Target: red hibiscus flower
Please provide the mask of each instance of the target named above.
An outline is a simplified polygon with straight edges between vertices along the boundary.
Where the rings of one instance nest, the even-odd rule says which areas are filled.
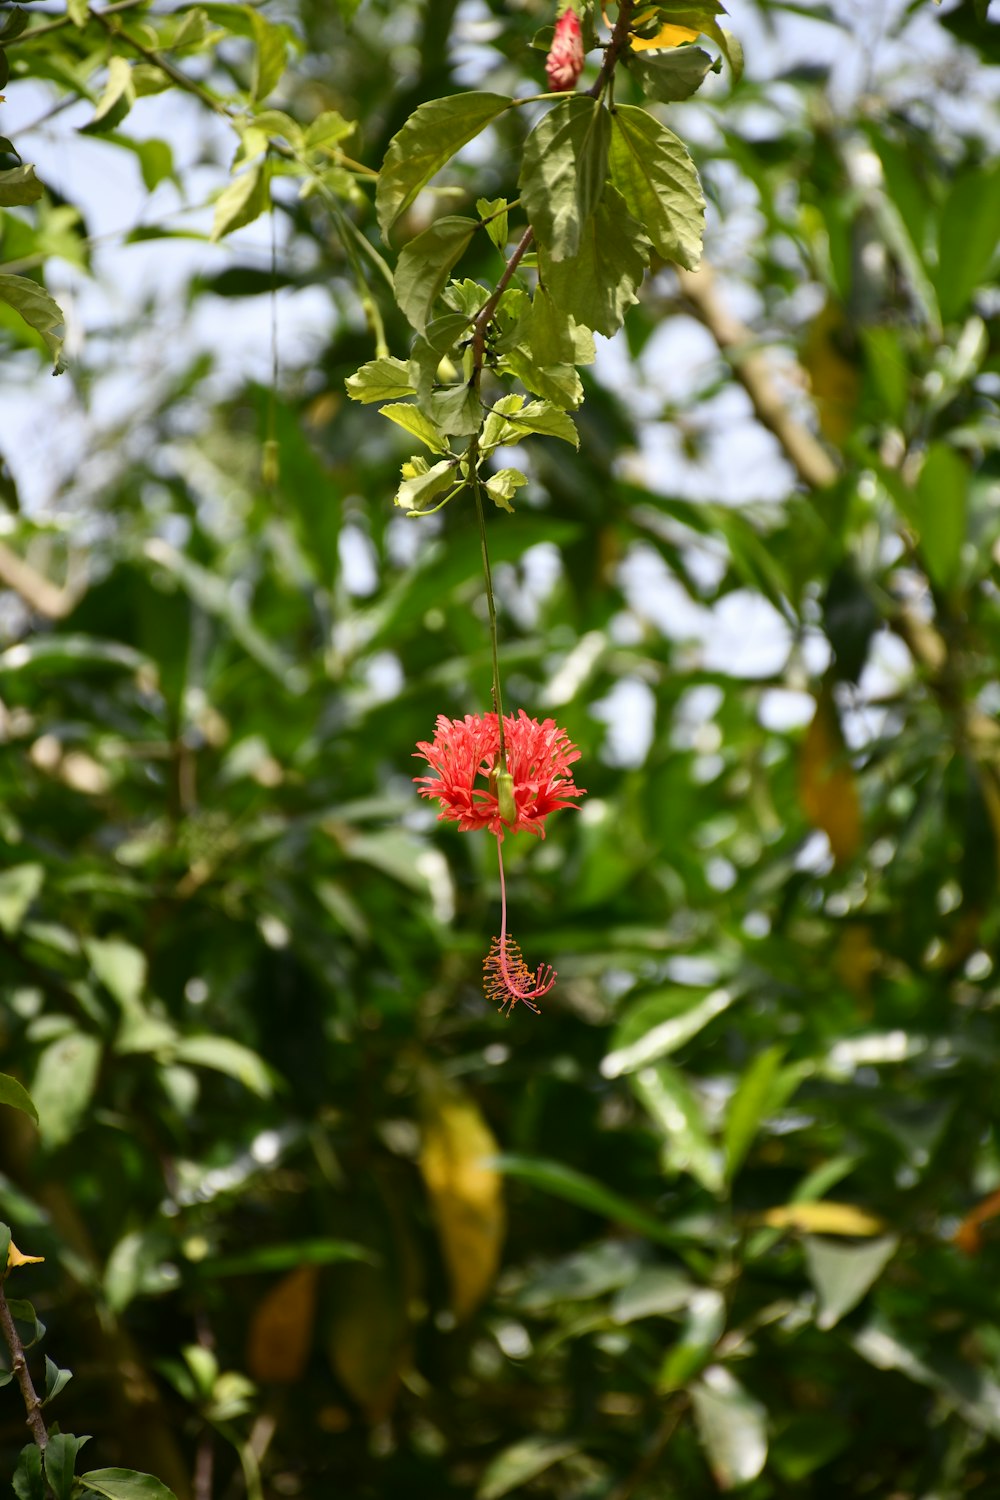
[[[550,91],[559,92],[574,89],[582,71],[584,63],[584,53],[580,21],[574,10],[568,8],[556,22],[554,36],[545,64]]]
[[[499,770],[499,730],[497,714],[467,715],[462,721],[439,716],[434,742],[419,742],[415,754],[426,760],[436,775],[414,778],[421,796],[441,802],[440,820],[456,820],[463,831],[485,828],[502,838],[505,825],[512,833],[525,829],[544,837],[544,821],[551,812],[572,805],[584,792],[574,785],[571,767],[581,754],[551,718],[540,723],[520,710],[517,716],[507,715],[504,719],[506,757],[513,798],[514,819],[502,817],[494,773]]]

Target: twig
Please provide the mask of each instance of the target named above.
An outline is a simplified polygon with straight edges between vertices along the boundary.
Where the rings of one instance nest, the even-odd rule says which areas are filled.
[[[654,1470],[678,1425],[684,1410],[684,1401],[676,1398],[667,1404],[658,1427],[648,1446],[631,1471],[611,1494],[608,1500],[631,1500],[631,1497]]]
[[[0,1325],[11,1356],[11,1366],[21,1391],[26,1411],[26,1423],[37,1446],[44,1450],[48,1441],[48,1433],[41,1413],[42,1403],[34,1387],[19,1334],[6,1297],[2,1279],[0,1279]]]
[[[58,587],[35,569],[4,543],[0,541],[0,583],[17,593],[34,612],[48,619],[60,620],[66,617],[76,605],[80,596],[76,588]]]
[[[696,315],[712,335],[721,352],[729,357],[735,377],[748,393],[758,419],[776,438],[802,481],[812,488],[825,488],[835,481],[840,471],[821,444],[791,412],[774,379],[770,360],[766,354],[752,348],[754,334],[727,310],[719,296],[713,272],[704,262],[699,271],[693,273],[677,267],[680,288]]]

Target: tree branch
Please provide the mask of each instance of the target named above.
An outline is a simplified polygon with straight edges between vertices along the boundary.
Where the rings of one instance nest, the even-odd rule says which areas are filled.
[[[696,273],[676,268],[681,291],[695,314],[712,335],[721,352],[729,359],[735,377],[747,391],[758,419],[777,439],[800,479],[811,488],[826,488],[839,476],[839,468],[818,440],[790,411],[776,384],[768,355],[752,348],[754,334],[727,310],[719,296],[713,272],[704,262]]]
[[[6,1297],[2,1278],[0,1281],[0,1325],[11,1356],[11,1367],[20,1388],[27,1415],[26,1422],[38,1447],[44,1450],[48,1440],[48,1433],[41,1413],[42,1403],[34,1387],[20,1337]]]
[[[0,541],[0,583],[17,593],[32,611],[48,619],[55,620],[63,619],[72,611],[79,598],[78,590],[68,587],[61,588],[52,583],[4,543]]]

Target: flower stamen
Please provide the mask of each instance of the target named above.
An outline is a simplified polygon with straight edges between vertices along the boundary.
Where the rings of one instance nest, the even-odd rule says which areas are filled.
[[[549,992],[556,979],[556,972],[548,965],[542,966],[537,974],[528,968],[518,943],[508,935],[503,944],[499,938],[493,937],[488,955],[484,961],[484,993],[489,1000],[499,1000],[499,1011],[509,1016],[519,999],[537,1014],[541,1013],[534,1000]]]

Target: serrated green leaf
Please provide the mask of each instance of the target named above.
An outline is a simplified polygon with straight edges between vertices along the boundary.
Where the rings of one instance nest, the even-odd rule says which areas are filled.
[[[452,386],[445,390],[432,392],[429,397],[421,401],[442,433],[451,436],[469,436],[478,431],[482,421],[482,405],[477,391],[473,386],[463,383]]]
[[[259,102],[268,97],[279,81],[285,68],[287,46],[284,29],[268,21],[258,10],[254,9],[251,13],[255,49],[252,88],[253,101]]]
[[[393,502],[412,516],[427,513],[432,507],[431,502],[457,482],[458,476],[455,464],[445,459],[429,467],[424,459],[417,457],[403,468],[404,478],[397,491]]]
[[[507,398],[496,404],[484,429],[483,449],[488,450],[500,444],[515,443],[532,434],[559,438],[575,447],[579,447],[579,435],[575,425],[568,415],[545,401],[535,401],[525,404],[515,405],[521,398]],[[494,418],[503,418],[498,426],[490,426]]]
[[[708,73],[715,65],[710,55],[701,48],[689,44],[668,50],[633,52],[626,53],[623,60],[634,75],[646,95],[662,103],[679,102],[692,96],[700,87]]]
[[[368,404],[414,395],[417,390],[410,380],[408,363],[389,355],[366,363],[344,382],[350,399]]]
[[[44,867],[38,863],[30,862],[12,866],[0,873],[0,930],[12,937],[19,929],[27,911],[41,889],[44,881]]]
[[[553,261],[543,249],[538,253],[541,278],[557,309],[571,316],[580,324],[610,337],[621,327],[627,308],[638,300],[636,289],[641,283],[649,257],[650,244],[641,227],[632,216],[619,192],[609,183],[596,210],[583,228],[578,255],[559,262]]]
[[[713,21],[702,28],[719,46],[730,68],[734,87],[741,80],[744,69],[744,55],[742,46],[738,39],[732,32]]]
[[[609,160],[612,181],[637,221],[642,225],[659,255],[694,270],[700,262],[704,225],[705,201],[693,161],[682,142],[646,110],[625,105],[615,109]]]
[[[509,97],[474,91],[423,103],[411,116],[389,144],[376,189],[376,209],[383,238],[421,190],[455,153],[509,107],[512,101]]]
[[[562,261],[578,254],[582,232],[601,199],[608,173],[608,158],[611,129],[609,113],[600,102],[582,94],[560,102],[538,122],[525,144],[519,182],[523,206],[540,245],[544,246],[553,261]]]
[[[0,1103],[19,1110],[27,1114],[37,1125],[38,1121],[38,1114],[30,1095],[18,1081],[9,1075],[0,1073]],[[0,1265],[6,1264],[6,1252],[0,1259]]]
[[[124,1468],[107,1468],[79,1475],[79,1482],[86,1491],[105,1500],[176,1500],[176,1496],[158,1479],[152,1475]]]
[[[96,134],[115,129],[127,115],[136,99],[136,93],[132,77],[132,66],[127,59],[119,55],[113,55],[108,62],[108,75],[104,89],[97,103],[93,117],[81,129],[81,133]]]
[[[38,201],[43,195],[43,186],[36,176],[33,164],[24,164],[16,168],[0,172],[0,207],[21,206]]]
[[[216,201],[213,225],[210,237],[212,241],[217,241],[226,235],[254,221],[270,205],[269,177],[264,160],[256,163],[229,184]]]
[[[532,299],[531,314],[527,324],[527,336],[532,358],[540,365],[558,364],[575,362],[576,350],[573,333],[574,325],[571,318],[557,309],[545,287],[539,283]]]
[[[62,369],[61,356],[63,336],[60,331],[64,325],[64,316],[59,306],[51,296],[35,282],[28,277],[2,273],[0,277],[0,301],[4,301],[16,311],[29,326],[39,333],[50,353],[57,373]]]
[[[452,268],[466,250],[473,234],[479,226],[477,221],[457,216],[443,216],[408,243],[400,254],[394,278],[397,304],[417,332],[423,332],[432,310],[448,279]]]
[[[337,110],[323,111],[305,129],[303,140],[306,150],[328,149],[337,145],[352,134],[356,128],[355,122],[346,120]]]
[[[519,470],[512,468],[502,468],[486,479],[484,488],[496,505],[509,513],[513,513],[513,507],[510,503],[519,487],[523,487],[527,482],[526,476]]]
[[[427,415],[414,405],[407,403],[398,403],[380,407],[380,414],[386,417],[422,442],[435,453],[444,454],[449,452],[448,446],[439,430]]]
[[[541,366],[535,363],[524,348],[510,350],[503,360],[500,368],[515,376],[532,394],[563,410],[576,409],[583,402],[583,386],[575,366],[570,364]]]

